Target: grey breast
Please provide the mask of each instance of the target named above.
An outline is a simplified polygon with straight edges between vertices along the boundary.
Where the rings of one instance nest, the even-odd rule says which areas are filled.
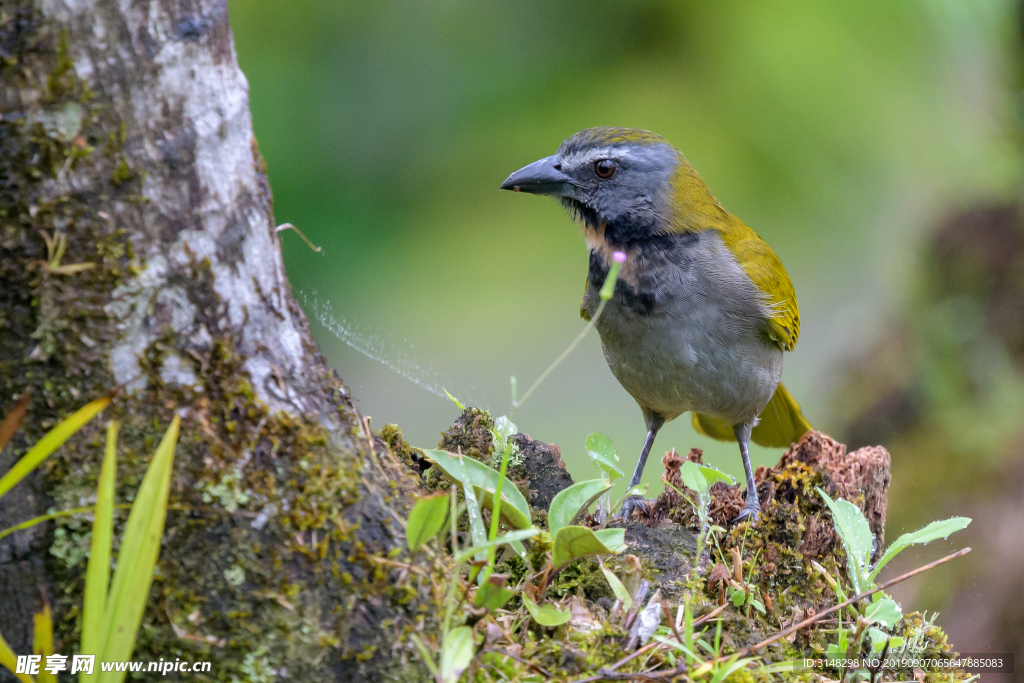
[[[690,410],[729,420],[733,424],[752,421],[763,409],[774,392],[782,372],[782,351],[765,333],[768,310],[762,296],[715,232],[705,232],[667,238],[659,243],[642,244],[629,255],[637,260],[633,282],[621,282],[597,324],[607,362],[614,375],[644,410],[659,413],[667,422]],[[598,287],[590,285],[583,304],[593,315],[598,303]]]

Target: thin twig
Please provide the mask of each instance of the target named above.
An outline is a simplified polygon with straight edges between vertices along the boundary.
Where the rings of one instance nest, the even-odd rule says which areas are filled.
[[[719,614],[727,608],[730,603],[726,603],[717,607],[711,612],[695,620],[692,625],[695,627],[701,625]]]
[[[970,552],[972,548],[968,547],[890,580],[873,589],[854,596],[845,601],[812,616],[770,637],[751,647],[745,648],[730,656],[738,658],[752,654],[758,650],[800,629],[813,624],[822,618],[842,609],[847,606],[883,590]]]
[[[891,641],[891,637],[886,639],[885,645],[878,659],[878,666],[870,668],[871,676],[870,683],[876,683],[879,674],[884,671],[885,667],[884,665],[886,661],[890,646]]]
[[[681,645],[685,645],[684,641],[679,632],[674,619],[671,616],[668,608],[667,603],[662,603],[662,611],[671,628],[671,629],[677,640]]]
[[[613,664],[612,666],[607,668],[606,671],[615,671],[616,669],[647,651],[660,645],[660,642],[656,641],[640,648],[633,653]]]
[[[276,228],[275,232],[279,233],[289,229],[294,230],[301,238],[313,251],[318,253],[321,252],[321,247],[314,245],[297,227],[290,223],[284,223]]]
[[[864,592],[802,621],[750,647],[742,649],[730,655],[722,656],[710,661],[715,664],[752,655],[758,650],[801,629],[816,623],[824,617],[836,612],[856,602],[952,560],[967,554],[972,550],[968,547],[892,579],[869,591]],[[652,646],[648,645],[606,669],[601,669],[596,676],[575,681],[574,683],[593,683],[604,680],[622,678],[622,675],[614,673],[616,669]],[[681,673],[675,670],[643,675],[650,680],[661,680],[673,678]],[[720,610],[715,611],[701,618],[707,620]],[[628,674],[634,676],[638,674]]]
[[[535,670],[542,675],[549,679],[554,679],[553,675],[545,669],[534,663],[523,659],[506,651],[501,649],[491,648],[491,651],[497,654],[511,658],[521,663],[526,665]]]
[[[375,556],[369,556],[368,560],[381,564],[398,568],[424,576],[428,574],[420,567],[407,563],[400,562]]]

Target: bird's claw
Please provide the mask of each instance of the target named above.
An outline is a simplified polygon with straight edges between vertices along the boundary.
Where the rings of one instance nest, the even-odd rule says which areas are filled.
[[[637,495],[633,495],[627,497],[622,503],[619,513],[616,518],[624,521],[628,521],[632,519],[634,511],[638,509],[645,500],[642,496]]]
[[[760,506],[752,507],[748,505],[743,508],[737,517],[732,520],[732,524],[738,524],[749,521],[752,522],[756,522],[759,520],[760,512]]]

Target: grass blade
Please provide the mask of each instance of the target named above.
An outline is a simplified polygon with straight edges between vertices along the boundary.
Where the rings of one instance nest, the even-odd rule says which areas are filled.
[[[101,625],[106,603],[109,582],[113,524],[113,505],[115,492],[117,435],[121,424],[111,419],[108,423],[105,453],[99,478],[92,533],[90,557],[87,567],[84,592],[81,649],[81,653],[99,655]]]
[[[34,615],[33,653],[42,656],[42,665],[36,679],[39,683],[57,683],[56,675],[45,670],[46,657],[53,654],[52,614],[49,604],[44,602],[43,609]]]
[[[440,672],[429,651],[416,633],[411,633],[410,637],[417,648],[425,664],[435,678],[436,679],[440,677]]]
[[[0,531],[0,539],[18,531],[30,528],[38,524],[55,519],[80,514],[85,514],[94,510],[94,506],[86,506],[62,511],[58,511],[39,516]]]
[[[478,547],[487,542],[487,532],[482,519],[479,503],[472,483],[467,483],[468,479],[463,468],[463,489],[467,510],[467,515],[471,533],[472,545]],[[478,551],[475,555],[476,560],[483,560],[486,556],[485,551]],[[459,454],[460,465],[463,464],[464,457]]]
[[[0,479],[0,498],[40,464],[45,459],[108,405],[113,398],[108,396],[93,401],[77,411],[48,432]]]
[[[0,666],[6,667],[17,679],[23,683],[34,683],[34,679],[30,676],[26,674],[15,674],[17,663],[17,656],[3,637],[0,634]]]
[[[478,545],[473,545],[455,553],[454,556],[456,563],[464,562],[472,557],[478,552],[507,543],[524,540],[535,536],[541,532],[536,528],[522,530],[514,530],[507,533],[492,540],[485,541]]]
[[[166,514],[173,460],[180,424],[180,416],[175,416],[156,450],[138,491],[127,522],[104,614],[105,637],[101,636],[101,659],[108,661],[130,659],[147,600],[153,572],[158,557]],[[105,682],[119,683],[127,673],[123,671],[100,677]]]

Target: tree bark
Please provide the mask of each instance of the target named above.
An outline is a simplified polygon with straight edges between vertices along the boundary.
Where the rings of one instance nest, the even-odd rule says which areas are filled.
[[[285,277],[265,169],[251,130],[247,85],[236,61],[225,2],[214,0],[3,0],[0,17],[0,412],[29,386],[35,391],[22,431],[0,456],[2,473],[48,428],[86,402],[121,387],[114,404],[51,457],[40,471],[0,500],[0,529],[46,512],[86,505],[95,499],[104,418],[120,419],[118,502],[130,502],[159,437],[175,413],[184,417],[162,550],[135,658],[211,660],[213,678],[372,680],[421,677],[390,645],[400,615],[420,605],[389,587],[373,556],[386,553],[403,538],[399,521],[409,483],[395,461],[378,452],[339,378],[326,368]],[[0,631],[20,654],[31,652],[32,615],[47,598],[55,610],[58,652],[69,655],[77,649],[82,584],[92,520],[81,515],[16,533],[0,541]],[[115,539],[127,515],[120,514]]]

